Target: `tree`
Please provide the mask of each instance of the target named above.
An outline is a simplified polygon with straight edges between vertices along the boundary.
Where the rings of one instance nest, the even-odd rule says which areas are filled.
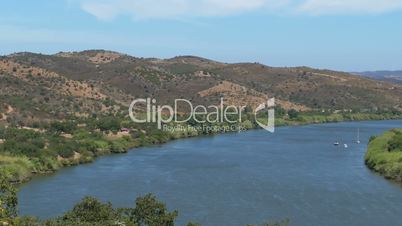
[[[2,175],[0,175],[0,222],[3,221],[7,221],[12,219],[16,217],[17,215],[17,206],[18,202],[16,189],[10,183],[6,177]]]
[[[278,106],[275,107],[275,115],[279,117],[283,117],[286,113],[285,109],[278,105]]]
[[[115,222],[117,221],[118,217],[117,211],[115,211],[110,203],[103,203],[92,197],[85,197],[82,201],[74,206],[72,211],[67,212],[64,216],[46,222],[45,225],[116,225]]]
[[[293,109],[292,109],[288,111],[289,118],[291,119],[295,119],[299,116],[299,112],[297,110]]]
[[[137,198],[135,208],[130,208],[114,209],[111,203],[103,203],[92,197],[86,197],[79,203],[74,206],[72,210],[57,218],[46,221],[40,225],[53,226],[113,226],[117,225],[136,226],[174,226],[174,221],[178,214],[177,211],[168,212],[164,203],[158,201],[153,195],[149,194],[145,196]]]
[[[167,226],[173,226],[175,218],[178,216],[178,211],[168,212],[165,204],[157,200],[156,197],[151,194],[148,194],[143,197],[138,197],[136,200],[136,205],[130,214],[132,219],[136,223],[141,226],[145,225],[150,226],[158,226],[162,225]]]
[[[120,120],[114,117],[105,117],[99,120],[98,120],[96,125],[97,127],[98,128],[103,131],[111,131],[116,132],[120,130]]]
[[[70,121],[66,121],[62,122],[55,121],[50,124],[50,130],[55,132],[58,133],[63,133],[61,132],[68,133],[72,133],[76,128],[76,127],[75,123]]]

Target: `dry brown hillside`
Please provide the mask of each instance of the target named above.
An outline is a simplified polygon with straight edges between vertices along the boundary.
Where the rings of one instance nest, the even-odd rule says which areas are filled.
[[[302,67],[292,68],[276,68],[256,63],[227,64],[193,56],[181,56],[169,59],[141,58],[104,50],[91,50],[81,52],[61,53],[50,55],[31,53],[18,53],[0,58],[0,108],[2,109],[0,121],[9,119],[23,120],[28,118],[35,119],[61,118],[67,115],[84,115],[98,113],[112,113],[126,108],[132,99],[140,97],[156,97],[159,103],[170,103],[177,98],[186,98],[198,104],[217,104],[222,97],[229,103],[255,106],[269,97],[275,97],[282,108],[303,111],[326,109],[336,110],[351,109],[359,111],[402,111],[402,85],[373,80],[348,73]]]

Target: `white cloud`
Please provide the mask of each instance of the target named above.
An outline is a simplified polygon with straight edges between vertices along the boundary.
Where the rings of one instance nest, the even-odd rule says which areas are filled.
[[[102,20],[110,20],[120,15],[127,15],[137,19],[152,18],[174,18],[191,17],[214,16],[222,16],[236,14],[258,9],[265,7],[273,7],[278,5],[278,0],[96,0],[84,0],[81,4],[82,9]],[[279,0],[280,4],[289,0]]]
[[[157,18],[175,18],[196,17],[219,16],[224,16],[243,13],[256,10],[264,10],[272,12],[305,14],[312,15],[339,14],[355,14],[378,13],[383,13],[391,11],[402,10],[402,0],[74,0],[79,2],[82,9],[102,20],[111,20],[120,15],[124,15],[132,17],[136,19]]]
[[[332,14],[357,14],[378,13],[382,13],[391,11],[402,10],[402,0],[307,0],[300,6],[298,11],[308,13],[315,15]]]

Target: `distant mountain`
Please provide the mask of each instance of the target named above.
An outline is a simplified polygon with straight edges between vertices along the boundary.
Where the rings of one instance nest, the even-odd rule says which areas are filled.
[[[397,70],[399,71],[376,71],[358,72],[354,74],[356,74],[379,80],[392,82],[395,83],[402,83],[402,70]]]
[[[271,67],[257,63],[244,63],[228,64],[193,56],[180,56],[169,59],[139,58],[115,52],[100,50],[89,50],[81,52],[64,52],[53,55],[47,55],[32,53],[21,53],[0,57],[0,122],[31,121],[47,119],[61,119],[70,115],[111,114],[118,112],[122,109],[126,110],[130,102],[136,98],[155,97],[159,104],[170,104],[177,98],[186,98],[197,104],[218,104],[222,97],[229,104],[256,106],[266,101],[267,97],[275,97],[279,105],[284,108],[305,111],[316,109],[381,109],[394,109],[402,112],[402,85],[369,79],[348,73],[304,67],[282,68]]]

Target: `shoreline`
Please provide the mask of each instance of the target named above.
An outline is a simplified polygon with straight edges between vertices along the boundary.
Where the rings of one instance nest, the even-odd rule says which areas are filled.
[[[402,133],[402,129],[392,129],[378,136],[373,136],[370,140],[365,157],[365,165],[372,171],[380,175],[386,179],[396,183],[402,186],[402,152],[398,148],[394,150],[391,149],[390,146],[393,141],[394,137],[398,136]]]
[[[16,181],[11,181],[13,184],[20,185],[27,183],[31,180],[37,176],[45,176],[57,173],[58,170],[69,167],[73,167],[79,165],[86,164],[90,164],[95,161],[99,157],[117,154],[125,154],[129,151],[134,151],[138,148],[156,145],[160,145],[168,143],[168,142],[183,139],[207,136],[212,136],[229,133],[235,133],[233,130],[228,132],[217,133],[205,134],[201,134],[178,137],[171,136],[169,140],[161,140],[157,143],[151,144],[146,145],[138,144],[124,148],[124,151],[116,152],[111,151],[113,150],[107,150],[99,155],[94,157],[89,161],[82,161],[84,162],[79,161],[72,164],[61,165],[57,170],[50,170],[42,172],[32,172],[29,177],[24,178],[24,180]],[[315,121],[286,121],[281,119],[277,122],[275,122],[275,127],[290,127],[312,125],[327,124],[332,123],[351,122],[374,121],[381,121],[402,120],[402,117],[379,119],[383,116],[377,115],[378,118],[374,117],[373,119],[351,120],[346,119],[341,121],[337,120]],[[262,129],[258,127],[252,127],[254,128],[249,128],[243,131]]]

